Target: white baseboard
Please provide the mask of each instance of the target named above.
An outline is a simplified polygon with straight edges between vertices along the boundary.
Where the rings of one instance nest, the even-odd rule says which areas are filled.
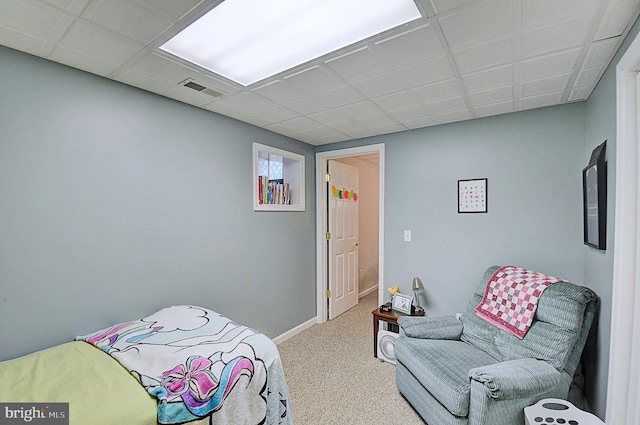
[[[318,323],[317,318],[312,318],[307,321],[284,333],[272,339],[276,345],[277,345],[298,334],[314,325]]]
[[[378,286],[376,285],[359,293],[359,298],[362,298],[370,293],[378,290]]]
[[[298,334],[316,324],[321,322],[316,318],[312,318],[307,321],[284,333],[272,339],[276,345],[277,345]],[[378,285],[373,287],[365,290],[359,294],[359,299],[373,292],[378,290]]]

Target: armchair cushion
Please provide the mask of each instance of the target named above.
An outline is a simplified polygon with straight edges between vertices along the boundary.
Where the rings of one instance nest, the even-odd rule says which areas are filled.
[[[489,365],[495,363],[496,359],[471,345],[460,341],[411,338],[405,335],[400,335],[396,344],[396,357],[406,368],[410,370],[418,381],[431,392],[432,396],[436,399],[454,415],[462,417],[467,416],[469,410],[470,390],[469,370]],[[432,367],[423,367],[430,364]]]
[[[406,316],[398,318],[398,323],[400,330],[403,334],[413,338],[443,339],[454,340],[459,340],[463,330],[463,326],[461,321],[452,316],[435,317],[415,316]]]
[[[502,400],[517,399],[548,392],[551,387],[565,388],[568,384],[567,376],[554,368],[547,362],[530,358],[516,359],[471,369],[468,375],[470,379],[481,383],[486,387],[489,398]]]

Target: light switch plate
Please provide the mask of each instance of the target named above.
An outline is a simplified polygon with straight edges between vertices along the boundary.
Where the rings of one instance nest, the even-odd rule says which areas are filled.
[[[411,230],[404,230],[404,241],[406,242],[410,242],[411,240]]]

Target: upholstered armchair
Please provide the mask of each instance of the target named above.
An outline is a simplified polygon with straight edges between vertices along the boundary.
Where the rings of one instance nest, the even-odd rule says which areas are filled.
[[[524,424],[524,408],[544,398],[566,398],[597,308],[598,296],[590,289],[566,282],[554,283],[546,287],[538,299],[534,317],[524,337],[515,336],[476,315],[475,309],[483,300],[488,281],[500,267],[494,266],[486,271],[461,317],[403,317],[399,319],[400,333],[395,345],[397,388],[429,425],[509,425]]]

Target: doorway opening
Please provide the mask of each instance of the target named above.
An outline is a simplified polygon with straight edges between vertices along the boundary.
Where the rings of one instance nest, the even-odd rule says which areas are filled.
[[[364,270],[358,281],[362,282],[364,277],[369,283],[373,277],[377,278],[377,285],[358,289],[360,297],[377,290],[379,303],[383,299],[382,288],[383,269],[384,223],[384,144],[373,145],[316,153],[316,225],[317,255],[317,323],[323,323],[328,320],[329,308],[328,304],[327,291],[330,286],[328,268],[329,255],[326,235],[328,231],[328,206],[329,192],[325,178],[328,161],[340,159],[348,163],[359,162],[370,164],[377,160],[377,176],[368,178],[377,178],[377,225],[366,232],[377,232],[377,246],[372,254],[368,248],[367,255],[377,256],[377,270]]]

